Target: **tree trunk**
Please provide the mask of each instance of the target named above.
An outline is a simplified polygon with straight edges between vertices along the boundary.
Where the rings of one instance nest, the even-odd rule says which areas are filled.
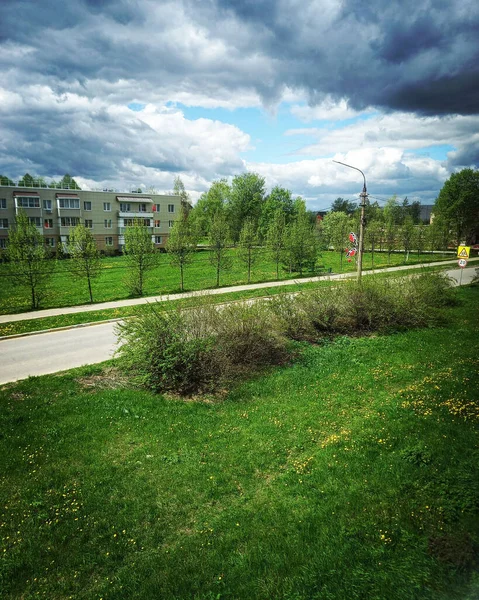
[[[93,300],[91,284],[91,280],[89,275],[87,276],[88,280],[88,286],[90,298],[90,303],[94,304],[93,303]]]

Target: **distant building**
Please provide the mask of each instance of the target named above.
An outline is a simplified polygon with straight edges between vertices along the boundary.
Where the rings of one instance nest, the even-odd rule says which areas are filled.
[[[420,209],[419,218],[421,222],[429,224],[432,222],[434,205],[420,205]]]
[[[139,193],[121,193],[110,190],[106,191],[94,191],[42,188],[34,188],[0,185],[0,250],[8,245],[8,233],[15,223],[15,217],[19,210],[24,210],[31,220],[42,234],[47,245],[53,248],[67,243],[70,229],[80,223],[91,230],[99,249],[104,250],[122,250],[124,246],[124,233],[127,226],[132,225],[135,219],[140,219],[151,234],[152,240],[156,247],[161,248],[165,246],[174,222],[179,216],[181,204],[180,196]]]

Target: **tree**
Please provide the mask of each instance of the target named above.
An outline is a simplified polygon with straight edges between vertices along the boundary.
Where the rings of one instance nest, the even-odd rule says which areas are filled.
[[[258,255],[258,245],[257,232],[253,219],[247,218],[240,233],[238,255],[240,261],[246,266],[248,275],[247,276],[247,283],[250,283],[251,275],[251,270],[253,266],[257,261]]]
[[[391,222],[394,224],[399,224],[401,221],[402,213],[402,209],[398,201],[396,196],[393,196],[387,200],[385,205],[383,209],[385,222]]]
[[[27,172],[18,182],[18,186],[25,187],[36,187],[35,184],[35,180],[33,176],[32,176]]]
[[[258,225],[258,232],[261,240],[265,239],[268,231],[277,211],[281,211],[284,215],[286,223],[289,223],[294,217],[296,211],[291,191],[279,186],[275,186],[271,191],[262,204]]]
[[[60,187],[64,189],[72,189],[79,190],[81,189],[79,185],[76,182],[69,174],[65,174],[59,183]]]
[[[230,243],[230,234],[229,227],[224,214],[219,212],[214,218],[211,225],[209,238],[210,254],[210,261],[212,265],[214,265],[216,272],[216,287],[219,287],[220,281],[220,275],[222,271],[231,268],[232,260],[228,251]]]
[[[374,256],[375,250],[380,241],[382,233],[382,223],[374,220],[370,222],[365,230],[365,234],[366,242],[369,246],[371,253],[371,265],[374,269]]]
[[[331,212],[342,212],[348,215],[352,215],[356,211],[357,207],[357,203],[341,198],[343,197],[339,197],[331,204]]]
[[[240,232],[246,219],[251,218],[257,227],[257,225],[261,214],[265,191],[265,179],[256,173],[248,172],[233,178],[230,195],[227,207],[227,214],[233,240],[235,244],[239,239]]]
[[[154,246],[149,228],[144,225],[145,221],[140,219],[134,219],[133,225],[126,227],[124,235],[125,241],[124,252],[126,256],[126,261],[129,271],[126,282],[129,293],[133,296],[142,296],[146,273],[151,270],[158,264],[159,256]]]
[[[43,238],[36,227],[30,220],[25,211],[20,210],[16,217],[15,227],[9,233],[6,255],[9,260],[9,267],[12,278],[19,286],[29,289],[31,300],[31,309],[38,309],[45,294],[47,285],[52,274],[55,264],[53,260],[47,260],[47,249],[43,242]]]
[[[476,242],[479,232],[479,170],[467,168],[453,174],[444,184],[435,202],[434,211],[435,218],[440,217],[445,221],[454,232],[455,240],[458,245],[462,242],[468,244]]]
[[[384,240],[385,244],[388,254],[388,265],[390,262],[390,256],[392,252],[396,246],[396,239],[397,227],[392,215],[388,215],[388,217],[385,223],[384,232]]]
[[[426,246],[428,233],[428,226],[424,225],[424,223],[419,223],[421,224],[415,226],[414,243],[416,247],[418,256],[423,252]]]
[[[345,212],[331,212],[326,214],[321,225],[328,243],[328,247],[333,246],[336,251],[340,254],[340,268],[342,271],[342,267],[345,247],[348,242],[348,233],[350,232],[352,223],[351,219]]]
[[[180,269],[180,288],[183,293],[184,290],[184,268],[192,261],[193,255],[196,249],[196,238],[188,214],[187,209],[182,205],[179,218],[175,222],[167,243],[167,249],[170,259],[170,263]]]
[[[224,211],[230,195],[231,189],[226,179],[221,179],[213,182],[209,190],[202,194],[192,211],[190,217],[196,228],[199,235],[208,236],[213,220],[218,213]]]
[[[1,175],[0,173],[0,185],[7,186],[14,186],[15,184],[11,179],[4,175]]]
[[[93,303],[93,298],[91,281],[100,274],[102,266],[99,252],[92,234],[83,224],[80,223],[70,230],[68,246],[68,251],[70,258],[65,264],[75,278],[87,280],[90,302]]]
[[[183,182],[180,176],[176,176],[174,180],[174,195],[180,196],[181,200],[181,205],[188,214],[191,211],[192,207],[189,194],[187,193]]]
[[[286,217],[283,211],[279,207],[274,214],[267,233],[266,239],[266,243],[272,259],[275,263],[276,267],[276,279],[279,279],[279,265],[284,254],[286,237]]]
[[[303,208],[289,225],[286,230],[285,243],[285,258],[290,271],[298,271],[301,276],[305,268],[308,267],[313,271],[315,267],[319,248],[318,239],[315,230],[315,226],[311,225],[307,211]]]
[[[407,216],[399,230],[400,239],[403,246],[405,257],[405,261],[407,261],[409,257],[409,253],[412,247],[412,244],[414,240],[415,230],[413,220],[411,216]]]

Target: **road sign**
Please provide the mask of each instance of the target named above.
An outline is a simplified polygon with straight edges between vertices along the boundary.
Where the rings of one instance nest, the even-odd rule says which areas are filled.
[[[467,266],[467,260],[462,258],[458,261],[458,263],[459,267],[464,268]]]
[[[457,253],[457,257],[460,258],[466,259],[469,258],[470,248],[470,246],[458,246]]]

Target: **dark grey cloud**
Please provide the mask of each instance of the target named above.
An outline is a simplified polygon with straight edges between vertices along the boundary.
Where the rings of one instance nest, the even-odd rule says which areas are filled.
[[[47,0],[3,0],[0,30],[1,43],[17,43],[32,47],[34,52],[11,63],[20,82],[28,77],[47,78],[60,89],[75,80],[86,86],[92,79],[101,79],[112,83],[123,79],[153,86],[172,85],[194,89],[201,86],[256,90],[268,104],[279,98],[285,86],[305,91],[312,103],[319,102],[326,96],[346,98],[355,109],[373,106],[386,110],[401,110],[424,114],[477,114],[479,107],[479,5],[476,1],[407,0],[392,3],[388,0],[303,1],[299,0],[186,0],[174,4],[167,2],[148,3],[143,0],[64,0],[61,7]],[[221,39],[225,49],[206,61],[188,50],[190,30],[185,32],[186,39],[170,41],[172,31],[195,25],[201,26],[212,45]],[[243,68],[255,57],[262,58],[256,64]]]

